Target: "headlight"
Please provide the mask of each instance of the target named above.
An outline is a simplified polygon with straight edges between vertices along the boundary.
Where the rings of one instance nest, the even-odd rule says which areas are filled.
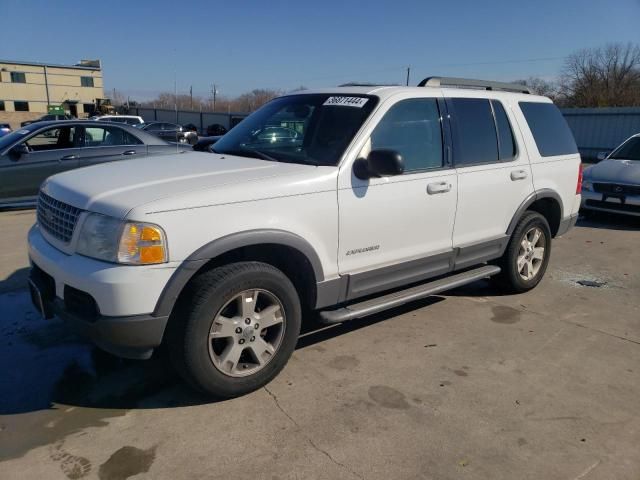
[[[593,184],[591,181],[583,180],[582,186],[582,190],[589,191],[593,191]]]
[[[90,214],[83,223],[76,249],[77,253],[90,257],[110,262],[128,264],[153,264],[166,262],[168,258],[164,231],[157,225],[139,222],[127,222],[99,214]]]

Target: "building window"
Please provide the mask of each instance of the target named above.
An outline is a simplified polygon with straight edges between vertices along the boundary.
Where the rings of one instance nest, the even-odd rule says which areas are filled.
[[[2,100],[0,100],[0,111],[5,111],[5,102]]]
[[[14,109],[15,111],[19,111],[28,112],[29,110],[29,105],[27,101],[14,101]]]
[[[25,73],[21,72],[10,72],[10,76],[12,84],[13,83],[26,83],[26,77]]]
[[[84,87],[94,87],[94,81],[93,77],[88,77],[85,76],[81,77],[81,86]]]

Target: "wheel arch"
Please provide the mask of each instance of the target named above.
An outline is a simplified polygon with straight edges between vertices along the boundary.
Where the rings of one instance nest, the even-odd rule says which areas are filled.
[[[324,279],[322,264],[317,253],[310,243],[294,233],[275,229],[257,229],[232,234],[215,240],[204,245],[188,257],[176,270],[163,290],[154,310],[154,315],[169,315],[184,289],[193,277],[203,271],[221,265],[237,261],[261,261],[272,265],[280,269],[289,277],[301,296],[301,301],[311,306],[315,305],[317,294],[317,287]]]
[[[511,236],[523,214],[528,210],[536,211],[545,217],[549,225],[553,238],[559,231],[561,222],[564,217],[564,208],[562,199],[558,193],[550,189],[542,189],[532,193],[523,201],[514,214],[506,232],[507,236]]]

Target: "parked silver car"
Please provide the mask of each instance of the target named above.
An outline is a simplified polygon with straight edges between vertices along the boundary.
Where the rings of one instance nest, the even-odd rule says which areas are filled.
[[[585,212],[594,211],[602,211],[620,213],[629,215],[640,216],[640,133],[629,138],[602,161],[585,169],[583,180],[581,209]]]
[[[169,154],[192,148],[186,145],[170,144],[148,133],[128,125],[84,120],[64,120],[62,121],[33,123],[0,138],[0,208],[29,206],[34,204],[41,183],[49,176],[68,170],[105,162],[143,157],[150,155]]]

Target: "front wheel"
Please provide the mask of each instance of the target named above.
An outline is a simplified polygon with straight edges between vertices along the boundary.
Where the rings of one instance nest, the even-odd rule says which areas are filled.
[[[201,274],[191,282],[170,322],[168,343],[171,358],[178,371],[193,386],[215,397],[224,398],[239,396],[266,385],[283,369],[295,347],[301,326],[301,308],[296,289],[286,275],[271,265],[257,262],[242,262],[219,267]]]
[[[525,292],[535,287],[541,280],[547,268],[551,251],[551,232],[547,221],[544,216],[536,212],[528,211],[523,216],[514,230],[506,250],[498,262],[502,270],[500,274],[494,278],[507,290],[517,293]]]

